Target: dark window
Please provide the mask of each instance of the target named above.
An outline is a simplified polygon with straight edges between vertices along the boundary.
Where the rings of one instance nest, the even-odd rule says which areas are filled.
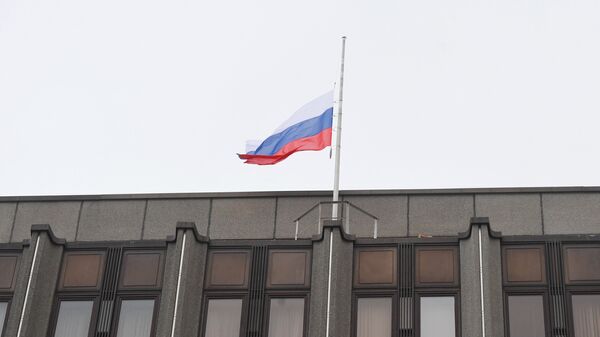
[[[206,281],[207,287],[212,288],[216,288],[220,287],[229,288],[236,287],[241,288],[245,288],[247,285],[249,271],[250,259],[249,251],[231,250],[221,250],[219,251],[213,251],[209,253],[208,264],[208,273]]]
[[[65,300],[59,302],[58,316],[55,333],[55,337],[87,337],[90,331],[90,328],[94,303],[93,301],[85,301]]]
[[[69,250],[64,253],[60,279],[58,287],[52,337],[79,337],[102,336],[127,337],[150,337],[154,334],[155,308],[159,298],[162,275],[164,250],[141,250],[116,246],[104,249],[86,250]]]
[[[370,247],[368,248],[357,248],[355,254],[355,271],[354,276],[355,280],[354,284],[358,287],[372,287],[393,286],[396,284],[397,264],[397,253],[394,248],[384,247]]]
[[[238,248],[215,247],[209,251],[205,284],[203,319],[202,329],[200,335],[204,337],[237,337],[246,335],[251,336],[280,337],[306,337],[307,298],[310,291],[311,249],[295,246],[288,248],[273,248],[266,246],[257,246],[244,249]]]
[[[392,298],[390,297],[357,298],[357,337],[392,337]]]
[[[270,298],[270,309],[269,322],[268,337],[302,337],[304,328],[304,315],[305,307],[304,298]]]
[[[147,252],[129,251],[124,254],[123,269],[123,275],[121,283],[121,287],[125,288],[134,287],[148,287],[152,288],[160,286],[162,271],[162,254],[158,252]]]
[[[210,299],[208,302],[207,316],[206,320],[207,322],[204,335],[206,337],[240,337],[240,330],[242,311],[242,299]]]
[[[155,303],[155,299],[142,299],[136,300],[131,299],[127,300],[122,300],[120,304],[120,313],[118,321],[117,337],[150,337],[153,320]]]
[[[104,265],[104,252],[67,252],[64,257],[63,263],[62,282],[62,288],[98,288],[100,284],[102,272]]]
[[[600,246],[597,241],[578,242],[561,236],[560,240],[550,240],[540,243],[533,242],[529,244],[507,238],[503,239],[503,281],[505,297],[505,325],[510,337],[537,337],[554,336],[585,337],[600,337],[600,271]]]
[[[567,247],[565,250],[566,277],[568,283],[600,283],[600,247],[594,246],[596,247]]]
[[[0,274],[0,290],[8,290],[12,289],[14,285],[15,273],[17,262],[17,256],[10,256],[12,255],[6,256],[0,255],[0,270],[2,271]]]
[[[458,279],[458,251],[456,247],[419,247],[417,250],[417,258],[416,265],[417,271],[416,280],[418,285],[441,284],[456,284]]]
[[[354,333],[356,337],[390,337],[403,336],[438,337],[455,336],[459,330],[458,299],[460,287],[459,280],[459,264],[458,247],[454,244],[425,245],[412,243],[400,243],[393,247],[387,246],[356,247],[355,251],[354,278]]]
[[[309,286],[310,282],[310,275],[309,270],[307,267],[310,263],[311,253],[307,250],[271,250],[269,253],[268,277],[267,284],[268,288],[282,287]]]
[[[4,324],[6,319],[8,307],[8,302],[0,302],[0,336],[2,335],[3,331]]]
[[[451,296],[422,296],[420,299],[420,337],[456,337],[455,297]]]
[[[543,295],[508,295],[508,320],[510,337],[542,337],[546,336],[544,318],[544,302]]]
[[[600,295],[585,294],[585,295],[572,295],[573,322],[575,337],[600,337]]]
[[[504,260],[505,264],[504,275],[505,282],[516,283],[541,283],[545,282],[545,267],[544,250],[543,246],[517,246],[513,247],[506,247],[504,250]]]
[[[2,336],[6,320],[8,319],[8,313],[16,281],[17,267],[18,269],[20,253],[5,251],[0,254],[0,336]]]

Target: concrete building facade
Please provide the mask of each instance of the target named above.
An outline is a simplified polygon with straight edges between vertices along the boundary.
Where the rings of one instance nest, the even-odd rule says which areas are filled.
[[[330,219],[330,191],[26,197],[0,197],[0,337],[243,337],[303,337],[307,336],[356,337],[514,337],[525,336],[600,337],[600,188],[536,188],[342,191],[341,218]]]

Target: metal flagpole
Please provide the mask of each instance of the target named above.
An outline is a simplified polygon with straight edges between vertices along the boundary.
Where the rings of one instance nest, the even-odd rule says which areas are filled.
[[[336,202],[339,200],[339,183],[340,161],[341,140],[342,120],[343,91],[344,81],[344,69],[345,51],[346,37],[343,35],[342,40],[341,67],[340,72],[340,80],[339,87],[338,106],[337,117],[336,138],[335,163],[334,180],[333,197],[333,201]],[[333,204],[332,215],[333,218],[337,218],[338,214],[338,204]]]
[[[341,67],[340,72],[340,76],[337,117],[336,135],[335,158],[334,185],[333,194],[332,219],[337,219],[339,210],[337,202],[339,201],[339,183],[340,161],[341,140],[342,120],[343,88],[345,51],[346,37],[343,35],[342,40]],[[329,337],[330,323],[331,295],[332,263],[333,241],[333,230],[331,227],[330,230],[328,271],[327,309],[326,326],[326,337]]]

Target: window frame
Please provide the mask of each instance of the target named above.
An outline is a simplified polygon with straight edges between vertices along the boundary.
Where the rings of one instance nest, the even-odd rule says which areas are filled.
[[[99,309],[100,301],[100,296],[95,294],[90,293],[66,294],[62,293],[57,296],[52,307],[52,312],[50,322],[49,336],[54,336],[56,332],[57,325],[60,312],[60,304],[64,301],[93,301],[92,310],[92,314],[90,318],[90,323],[88,329],[88,336],[91,336],[96,327]]]
[[[455,291],[449,291],[446,289],[430,289],[422,291],[416,291],[415,294],[413,308],[413,316],[414,314],[413,322],[414,326],[413,328],[415,332],[415,337],[421,337],[421,298],[426,297],[454,297],[454,310],[455,332],[455,337],[460,337],[461,335],[460,293]]]
[[[97,243],[98,242],[73,243],[67,244],[61,256],[60,271],[55,288],[55,293],[52,308],[50,323],[48,330],[47,337],[54,337],[56,331],[60,306],[60,302],[66,300],[93,300],[94,302],[90,327],[87,337],[93,337],[98,329],[98,324],[102,303],[102,293],[106,282],[115,282],[112,291],[115,299],[109,300],[113,303],[108,336],[112,337],[116,336],[120,315],[121,303],[122,299],[155,299],[155,304],[153,310],[151,337],[155,337],[164,277],[166,257],[166,245],[154,242],[150,244],[146,242],[139,241],[131,242],[123,242]],[[133,252],[155,252],[160,253],[158,274],[159,285],[154,287],[146,286],[136,286],[126,287],[122,286],[125,256]],[[68,255],[81,254],[102,254],[102,264],[100,268],[98,287],[64,287],[63,283],[66,270],[65,260]],[[121,249],[118,263],[118,273],[112,280],[107,280],[109,258],[108,251],[113,248]]]
[[[204,294],[201,309],[201,316],[199,334],[200,337],[204,337],[206,332],[209,300],[235,299],[239,299],[242,300],[242,304],[240,322],[240,337],[245,336],[246,332],[247,324],[247,316],[249,301],[249,292],[237,291],[228,292],[216,291]]]
[[[4,336],[5,334],[6,322],[7,324],[11,308],[12,296],[11,296],[7,294],[0,294],[0,302],[3,303],[7,303],[7,306],[3,324],[2,326],[2,330],[0,330],[0,337]]]
[[[510,328],[509,307],[508,298],[511,296],[542,296],[543,313],[544,323],[544,333],[546,337],[551,336],[552,329],[550,316],[551,314],[549,308],[550,302],[548,290],[543,288],[543,286],[537,286],[538,290],[532,287],[512,287],[503,291],[503,305],[505,336],[510,337]]]
[[[367,288],[353,291],[352,300],[352,308],[351,312],[352,318],[352,322],[351,326],[352,332],[351,337],[358,337],[358,300],[362,298],[390,298],[392,303],[390,315],[392,325],[391,328],[391,337],[395,337],[398,335],[399,327],[399,320],[395,319],[398,315],[400,297],[395,289],[384,288],[380,289],[375,289]],[[414,314],[413,316],[413,325],[414,323]]]
[[[309,320],[310,294],[305,291],[284,291],[280,289],[268,291],[265,295],[265,304],[263,310],[263,325],[265,329],[264,332],[265,336],[268,337],[269,329],[271,299],[277,298],[304,299],[303,318],[303,328],[302,337],[308,337]]]
[[[575,332],[575,323],[574,318],[572,297],[575,295],[600,295],[600,284],[596,286],[585,285],[587,286],[578,285],[576,286],[567,287],[566,294],[567,314],[566,318],[568,326],[572,336],[576,337]]]
[[[260,310],[260,318],[261,330],[264,336],[268,335],[268,325],[270,305],[270,298],[305,298],[305,304],[303,322],[303,337],[308,337],[308,332],[310,313],[310,294],[312,287],[312,268],[313,248],[312,241],[306,240],[284,240],[277,242],[258,240],[223,241],[215,240],[209,245],[204,263],[205,271],[202,298],[202,303],[199,321],[198,337],[204,337],[206,332],[208,309],[208,300],[213,299],[243,299],[240,333],[240,337],[245,336],[248,331],[250,309],[250,293],[255,290],[252,283],[256,273],[264,271],[262,288],[259,289],[263,294],[264,301],[263,306]],[[283,251],[297,252],[302,251],[308,251],[306,270],[308,281],[303,285],[268,286],[269,271],[269,262],[272,252],[281,252]],[[245,252],[248,257],[246,274],[246,283],[242,286],[236,285],[230,286],[214,285],[210,283],[212,262],[211,255],[220,251],[228,251],[238,253]],[[253,263],[255,262],[254,249],[265,248],[265,254],[262,269],[256,269]]]
[[[0,337],[4,336],[6,333],[6,329],[9,317],[11,311],[12,303],[20,269],[22,260],[23,248],[24,244],[1,243],[0,246],[0,256],[14,257],[16,258],[12,281],[10,288],[6,288],[0,289],[0,302],[4,302],[7,303],[7,307],[2,331],[0,331]]]
[[[504,314],[506,336],[509,337],[508,308],[506,293],[514,294],[516,293],[525,295],[530,294],[534,295],[545,292],[544,305],[544,312],[546,325],[546,337],[558,333],[562,333],[568,337],[575,337],[573,314],[572,295],[589,294],[600,294],[600,280],[589,282],[569,282],[567,254],[567,249],[574,248],[600,247],[600,242],[598,238],[579,235],[537,235],[524,237],[510,236],[501,238],[502,260],[502,275]],[[506,282],[506,262],[504,250],[513,247],[539,247],[543,246],[543,253],[545,273],[544,282]],[[554,305],[554,298],[550,292],[550,288],[556,288],[558,292],[560,303],[556,308]],[[560,322],[560,318],[564,319],[564,326],[557,326]]]
[[[152,313],[150,333],[150,337],[155,336],[157,323],[158,311],[160,303],[160,294],[150,295],[152,294],[145,294],[133,293],[130,292],[126,293],[117,294],[115,301],[115,307],[113,313],[113,318],[111,326],[111,332],[109,335],[112,337],[116,337],[118,333],[118,327],[120,319],[121,313],[122,302],[129,300],[154,300],[154,304]]]
[[[405,298],[412,298],[411,308],[412,312],[410,317],[414,336],[420,337],[420,297],[424,295],[430,296],[453,296],[455,301],[455,337],[461,337],[461,324],[462,316],[460,310],[461,265],[460,256],[460,248],[458,239],[450,238],[410,239],[389,239],[382,242],[364,239],[355,243],[352,271],[353,279],[359,272],[357,268],[357,252],[367,250],[393,249],[395,253],[395,286],[385,285],[357,285],[355,278],[352,283],[352,337],[357,337],[358,298],[367,297],[386,297],[393,296],[392,313],[392,337],[398,337],[400,333],[400,326],[401,320],[400,311],[403,306],[401,302]],[[419,250],[446,250],[444,249],[454,250],[454,255],[456,279],[451,283],[419,283],[417,279],[417,267],[418,260],[417,255]],[[408,267],[413,278],[408,280],[402,274],[402,263],[409,261]],[[410,249],[409,258],[400,254],[406,254],[406,249]],[[402,296],[410,291],[410,297]]]

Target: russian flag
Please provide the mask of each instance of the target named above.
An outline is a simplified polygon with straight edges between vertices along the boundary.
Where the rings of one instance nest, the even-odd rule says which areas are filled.
[[[316,151],[321,150],[328,146],[331,146],[332,138],[333,110],[333,90],[306,104],[303,106],[269,136],[264,141],[247,141],[245,154],[238,154],[239,158],[245,160],[247,164],[270,165],[280,162],[295,152],[311,150]]]

